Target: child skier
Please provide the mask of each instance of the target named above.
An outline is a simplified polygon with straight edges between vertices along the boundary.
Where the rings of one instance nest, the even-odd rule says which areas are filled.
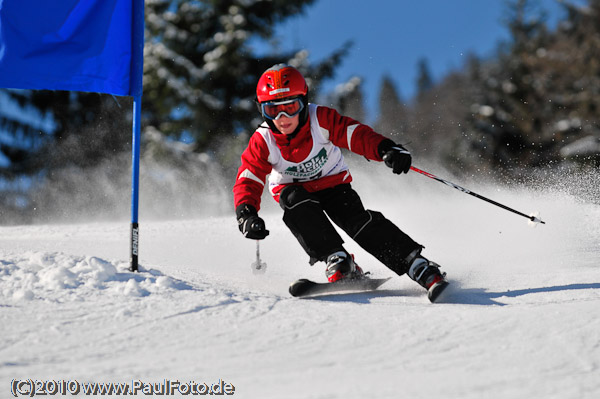
[[[269,190],[284,211],[283,220],[309,256],[311,265],[321,260],[326,262],[326,275],[329,282],[363,277],[363,272],[343,246],[343,241],[327,216],[361,246],[398,275],[405,274],[429,291],[429,296],[432,301],[446,285],[438,265],[421,256],[422,246],[414,241],[379,212],[365,209],[358,194],[350,185],[352,178],[339,148],[344,148],[375,161],[383,161],[396,174],[407,173],[411,165],[411,155],[406,149],[351,118],[342,116],[334,109],[309,103],[307,82],[298,70],[285,64],[278,64],[265,71],[259,79],[256,91],[258,107],[265,121],[254,133],[241,157],[241,163],[233,189],[236,214],[240,231],[249,239],[264,239],[269,233],[258,214],[262,192],[269,174]]]

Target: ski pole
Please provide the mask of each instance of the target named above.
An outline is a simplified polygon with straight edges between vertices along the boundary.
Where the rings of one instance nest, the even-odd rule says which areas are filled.
[[[266,269],[267,266],[265,262],[261,261],[260,256],[260,248],[259,244],[260,240],[256,240],[256,261],[251,264],[251,268],[254,274],[261,274],[265,273]]]
[[[460,186],[446,180],[440,178],[428,172],[419,169],[415,167],[411,166],[410,169],[416,172],[438,181],[458,190],[464,193],[468,194],[492,204],[521,216],[525,217],[532,222],[545,224],[545,222],[533,215],[528,215],[523,213],[504,205],[485,197],[480,195]]]

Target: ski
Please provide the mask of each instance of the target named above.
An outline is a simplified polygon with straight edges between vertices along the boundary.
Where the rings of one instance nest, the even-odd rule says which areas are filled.
[[[331,294],[345,292],[358,292],[371,291],[375,290],[391,278],[375,278],[363,277],[363,278],[344,280],[332,283],[321,283],[306,279],[300,279],[292,283],[289,288],[290,294],[295,297],[302,297]]]
[[[344,280],[333,283],[321,283],[306,279],[300,279],[292,283],[289,288],[290,294],[295,297],[305,297],[343,293],[374,291],[391,278],[371,278],[365,277],[360,279]],[[435,303],[450,283],[444,279],[431,286],[427,292],[428,299],[431,303]]]

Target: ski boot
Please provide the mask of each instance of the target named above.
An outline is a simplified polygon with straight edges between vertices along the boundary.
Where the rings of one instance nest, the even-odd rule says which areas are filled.
[[[354,257],[345,251],[338,251],[328,256],[327,259],[326,275],[329,282],[331,283],[346,279],[355,279],[363,277],[364,273],[360,267],[354,262]]]
[[[407,259],[410,265],[408,272],[409,277],[423,287],[428,290],[428,297],[431,302],[434,302],[446,287],[448,283],[445,279],[446,273],[441,273],[439,269],[439,265],[427,259],[420,254],[420,248],[411,253]]]

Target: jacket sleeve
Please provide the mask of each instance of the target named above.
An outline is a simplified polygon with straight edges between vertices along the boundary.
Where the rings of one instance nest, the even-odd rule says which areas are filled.
[[[235,183],[233,188],[234,200],[234,207],[236,208],[241,204],[248,204],[253,206],[258,211],[260,207],[262,193],[265,185],[267,175],[271,172],[272,167],[268,160],[269,156],[269,151],[265,141],[259,133],[255,132],[251,137],[248,146],[241,155],[241,165],[238,170]]]
[[[339,114],[336,110],[328,107],[319,106],[317,109],[317,116],[322,127],[327,127],[330,141],[337,146],[366,157],[368,160],[383,161],[378,151],[379,144],[386,138],[372,129],[372,128],[353,119]]]

